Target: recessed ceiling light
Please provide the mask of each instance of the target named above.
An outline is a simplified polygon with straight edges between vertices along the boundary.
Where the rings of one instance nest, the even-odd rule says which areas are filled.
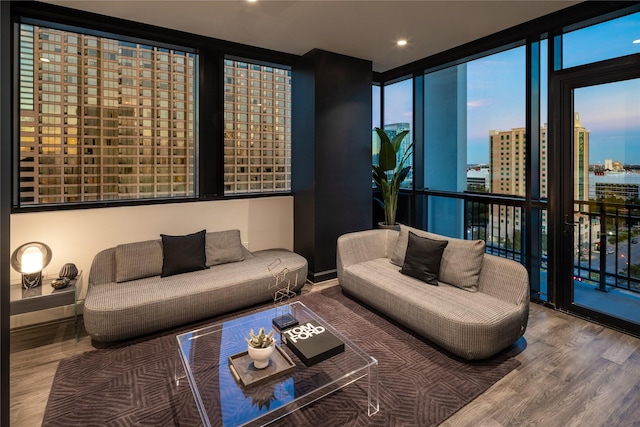
[[[637,39],[633,41],[633,44],[640,44],[640,39]]]
[[[398,40],[397,43],[398,46],[405,46],[407,44],[407,40],[401,39],[402,40]]]
[[[40,61],[45,62],[50,62],[50,60],[48,58],[42,57],[38,59],[40,59]]]
[[[246,0],[251,3],[256,2],[258,1],[256,0]]]

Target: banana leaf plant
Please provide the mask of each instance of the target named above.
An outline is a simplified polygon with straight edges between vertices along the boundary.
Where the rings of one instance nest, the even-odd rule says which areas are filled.
[[[390,139],[386,132],[379,128],[375,128],[381,142],[379,154],[379,165],[372,165],[373,169],[373,179],[383,198],[374,198],[384,209],[385,225],[395,225],[395,220],[397,208],[397,203],[400,186],[407,176],[412,166],[405,166],[412,153],[413,143],[409,146],[400,159],[398,159],[398,154],[400,150],[403,139],[409,134],[409,130],[402,131]]]

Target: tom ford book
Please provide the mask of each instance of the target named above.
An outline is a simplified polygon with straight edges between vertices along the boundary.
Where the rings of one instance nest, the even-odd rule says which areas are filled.
[[[286,344],[307,367],[311,366],[338,354],[344,351],[344,343],[316,321],[308,321],[297,326],[286,330],[282,332],[282,339]]]

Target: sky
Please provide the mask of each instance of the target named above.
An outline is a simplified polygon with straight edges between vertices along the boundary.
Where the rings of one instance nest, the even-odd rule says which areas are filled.
[[[467,163],[489,163],[489,130],[505,130],[525,126],[525,84],[526,54],[525,47],[521,46],[466,63],[467,73]],[[623,81],[594,86],[577,88],[574,93],[574,111],[579,113],[582,125],[590,131],[590,143],[589,156],[591,164],[604,163],[605,159],[618,160],[626,164],[640,164],[640,79]],[[640,12],[628,16],[568,33],[563,36],[563,66],[567,68],[640,52]],[[385,99],[384,114],[386,123],[411,122],[412,112],[412,80],[406,80],[385,87]],[[546,74],[547,64],[546,57],[548,44],[545,39],[541,44],[541,75],[543,83],[541,90],[541,125],[547,121],[546,100],[547,87]],[[375,109],[373,126],[379,126],[379,111]]]

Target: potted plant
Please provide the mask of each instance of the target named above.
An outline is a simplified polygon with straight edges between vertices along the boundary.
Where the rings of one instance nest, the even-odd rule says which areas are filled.
[[[374,128],[380,138],[379,165],[372,165],[373,171],[373,179],[377,187],[381,194],[381,198],[374,198],[382,207],[384,211],[384,221],[381,225],[393,227],[396,225],[395,220],[397,208],[397,203],[400,186],[407,176],[412,166],[405,166],[405,164],[412,154],[413,142],[407,149],[398,160],[398,154],[400,150],[403,139],[409,134],[409,130],[402,131],[390,139],[386,132],[379,128]]]
[[[254,363],[255,369],[265,369],[269,364],[270,358],[275,348],[274,330],[272,329],[267,335],[263,326],[256,335],[253,329],[250,332],[250,337],[245,339],[248,344],[248,353]]]

